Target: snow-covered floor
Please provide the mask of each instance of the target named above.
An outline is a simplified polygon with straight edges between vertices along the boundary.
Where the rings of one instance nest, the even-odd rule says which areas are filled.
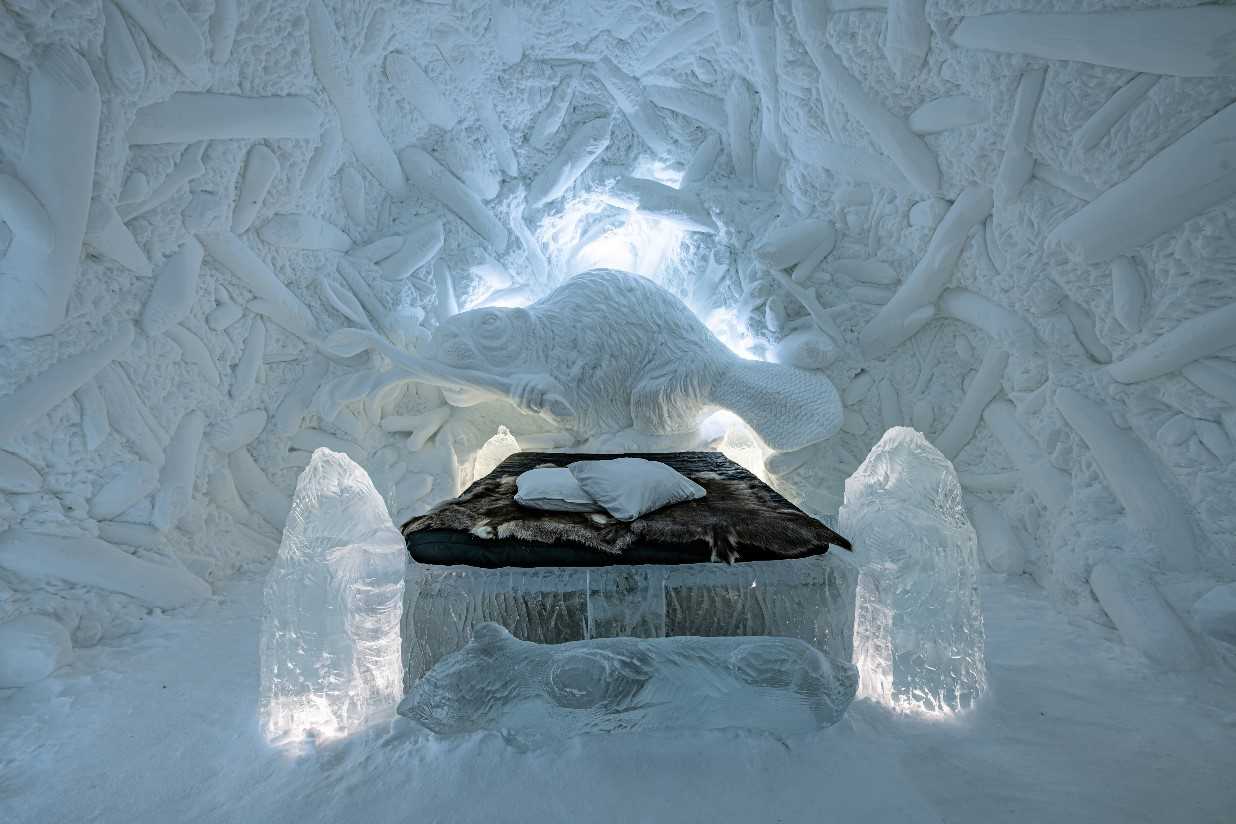
[[[195,614],[158,618],[140,635],[80,653],[75,663],[36,687],[0,693],[0,820],[14,824],[64,822],[433,822],[613,821],[618,822],[1116,822],[1231,823],[1236,810],[1236,688],[1216,678],[1156,673],[1109,630],[1061,615],[1027,579],[982,581],[993,695],[965,721],[932,721],[891,716],[870,703],[856,703],[842,723],[818,735],[784,744],[770,737],[731,733],[668,737],[621,735],[583,739],[531,753],[515,752],[494,734],[444,741],[419,737],[402,721],[296,758],[270,748],[256,735],[257,648],[262,581],[253,576],[232,581]]]

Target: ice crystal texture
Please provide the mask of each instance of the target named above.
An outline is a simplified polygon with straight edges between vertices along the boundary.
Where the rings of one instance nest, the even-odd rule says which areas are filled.
[[[856,559],[860,562],[854,641],[855,659],[861,674],[860,695],[902,709],[943,714],[969,708],[985,691],[984,629],[976,578],[978,565],[976,533],[966,517],[957,475],[949,462],[922,434],[901,426],[888,431],[845,485],[845,502],[839,513],[841,531],[854,542]]]

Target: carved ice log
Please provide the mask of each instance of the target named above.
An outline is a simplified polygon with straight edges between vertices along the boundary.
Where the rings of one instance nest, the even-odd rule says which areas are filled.
[[[772,276],[780,285],[803,305],[821,330],[831,336],[834,340],[841,341],[845,339],[837,323],[821,303],[812,288],[796,283],[784,273],[778,270],[771,270]]]
[[[232,232],[237,235],[243,234],[252,224],[276,174],[279,170],[279,163],[272,151],[262,144],[255,144],[249,151],[247,155],[231,223]]]
[[[211,256],[244,283],[260,298],[282,308],[286,320],[279,323],[308,341],[315,338],[316,323],[307,306],[284,285],[266,263],[254,253],[250,247],[234,234],[219,232],[199,235],[200,241]]]
[[[773,227],[753,249],[756,258],[769,267],[775,269],[787,269],[797,264],[822,245],[827,245],[830,251],[836,240],[836,230],[830,222],[816,219],[807,219],[789,225]]]
[[[618,180],[609,190],[601,194],[606,202],[623,209],[633,210],[670,223],[688,231],[713,233],[717,231],[717,227],[709,212],[695,194],[673,188],[654,180],[630,177],[625,177]]]
[[[752,181],[754,152],[751,134],[752,122],[754,118],[754,106],[750,91],[746,82],[742,77],[736,74],[731,81],[725,100],[730,153],[736,176],[743,181],[748,182]]]
[[[779,341],[773,351],[775,362],[800,368],[818,370],[826,368],[835,360],[838,354],[835,343],[828,335],[818,331],[808,329],[794,332]]]
[[[1024,354],[1033,353],[1039,345],[1034,329],[1023,317],[975,292],[960,288],[946,289],[937,302],[940,315],[962,321],[982,330],[1011,350]]]
[[[754,178],[757,188],[767,192],[775,191],[779,183],[783,160],[772,141],[762,132],[757,144],[754,162]],[[761,123],[766,122],[768,113],[766,109],[762,109],[761,116]]]
[[[430,262],[442,249],[444,238],[443,224],[441,219],[432,219],[414,227],[406,234],[399,250],[378,264],[384,278],[390,281],[406,280],[414,271]]]
[[[154,500],[152,524],[160,530],[169,530],[190,511],[199,449],[204,431],[205,417],[199,410],[191,410],[182,416],[167,448],[164,463],[158,479],[158,491]]]
[[[156,490],[159,485],[159,468],[145,461],[115,466],[116,471],[109,481],[103,484],[90,501],[89,508],[90,517],[96,520],[112,520]]]
[[[734,47],[739,43],[741,31],[737,5],[737,0],[712,0],[719,36],[723,44],[730,47]]]
[[[829,268],[839,274],[864,282],[876,285],[887,286],[897,284],[899,279],[894,269],[888,264],[879,260],[843,259],[830,262]]]
[[[519,12],[512,0],[491,0],[491,33],[501,65],[509,66],[519,62],[523,55],[522,28]]]
[[[336,122],[331,121],[322,132],[319,144],[311,155],[301,182],[301,188],[305,190],[311,190],[317,187],[335,167],[342,149],[343,135]]]
[[[654,154],[663,155],[669,152],[671,145],[665,126],[657,109],[647,98],[638,80],[625,73],[607,57],[603,57],[593,65],[594,72],[637,133]]]
[[[54,578],[85,586],[128,595],[148,607],[174,609],[198,602],[211,595],[211,588],[205,581],[182,568],[170,565],[143,561],[102,540],[85,536],[72,538],[47,535],[14,528],[0,535],[0,567],[27,578]]]
[[[114,336],[97,347],[63,359],[45,371],[33,377],[9,394],[0,398],[0,442],[6,441],[23,430],[34,421],[68,398],[105,366],[129,348],[134,338],[134,327],[126,322]]]
[[[0,449],[0,491],[21,494],[38,492],[43,486],[43,478],[40,472],[32,465],[17,455]]]
[[[362,43],[357,52],[357,56],[367,61],[374,60],[382,55],[392,35],[391,9],[384,7],[379,7],[372,13],[366,26]]]
[[[220,383],[220,375],[213,356],[200,337],[182,325],[174,325],[165,330],[166,336],[174,342],[180,350],[182,359],[187,363],[194,365],[209,384],[217,387]]]
[[[266,332],[265,323],[259,318],[255,318],[247,334],[243,351],[235,370],[230,394],[233,400],[240,401],[247,397],[256,384],[256,379],[265,354]]]
[[[896,164],[882,155],[829,141],[816,141],[811,144],[809,161],[823,167],[846,179],[862,181],[905,192],[914,188]]]
[[[421,414],[413,416],[395,416],[384,418],[381,424],[383,430],[389,432],[409,432],[406,444],[408,450],[414,452],[420,450],[427,442],[448,420],[452,410],[451,406],[444,405]]]
[[[265,411],[261,409],[254,409],[216,423],[211,429],[209,440],[213,447],[225,453],[229,453],[246,446],[258,437],[265,428],[268,419]]]
[[[745,5],[747,27],[750,43],[750,56],[754,71],[754,80],[760,97],[761,119],[761,134],[765,145],[770,144],[780,152],[784,145],[780,127],[779,102],[780,97],[777,58],[775,23],[772,3],[755,3]]]
[[[538,174],[529,185],[527,203],[528,208],[537,208],[562,196],[588,167],[609,146],[611,134],[611,121],[609,117],[602,117],[584,124],[576,131],[559,152]]]
[[[366,225],[365,194],[364,180],[354,167],[348,166],[340,173],[340,192],[348,219],[360,226]]]
[[[297,138],[308,139],[318,134],[321,124],[321,113],[309,99],[298,96],[272,97],[249,97],[237,95],[201,92],[177,92],[167,100],[138,109],[128,133],[128,140],[131,145],[178,143],[214,139]]]
[[[459,309],[450,270],[445,261],[437,260],[432,268],[436,292],[436,301],[435,305],[440,323],[459,313]]]
[[[1158,549],[1164,567],[1177,570],[1191,570],[1197,567],[1197,553],[1192,522],[1185,504],[1163,480],[1149,451],[1131,432],[1117,427],[1108,414],[1099,404],[1071,389],[1061,387],[1055,394],[1056,405],[1065,419],[1085,441],[1113,493],[1125,508],[1128,522]]]
[[[984,410],[999,392],[1008,360],[1008,353],[998,348],[989,348],[966,390],[960,405],[943,432],[935,440],[935,445],[945,457],[954,460],[964,446],[973,438]]]
[[[1094,319],[1086,309],[1070,299],[1065,298],[1062,305],[1065,313],[1074,329],[1076,336],[1091,358],[1099,363],[1106,364],[1111,362],[1112,357],[1110,349],[1099,339],[1095,327]]]
[[[714,33],[717,27],[715,16],[708,12],[700,12],[672,29],[660,38],[648,51],[641,62],[640,73],[650,72],[671,58],[687,55],[694,46]]]
[[[1052,465],[1032,437],[1025,431],[1017,420],[1014,406],[1009,400],[995,400],[984,409],[983,417],[1033,493],[1055,515],[1059,515],[1068,503],[1071,495],[1072,485],[1070,475]]]
[[[92,192],[101,102],[98,86],[85,60],[73,50],[58,45],[45,50],[29,76],[29,115],[25,132],[25,145],[15,171],[25,187],[7,184],[3,217],[14,215],[22,231],[13,226],[14,242],[0,266],[0,286],[5,296],[0,302],[0,336],[33,337],[50,333],[64,322],[68,302],[78,278],[82,242],[86,231]],[[51,227],[51,246],[45,248],[44,216]]]
[[[706,93],[684,88],[650,84],[644,87],[650,100],[659,107],[680,113],[718,132],[726,132],[728,123],[724,100]]]
[[[936,229],[923,257],[892,298],[860,333],[860,344],[866,357],[875,357],[886,353],[910,337],[916,329],[906,327],[906,322],[915,313],[932,305],[940,296],[952,276],[970,230],[984,220],[991,211],[993,203],[991,190],[981,186],[971,186],[962,192]]]
[[[1103,261],[1147,243],[1236,194],[1236,174],[1232,170],[1236,163],[1236,103],[1232,103],[1208,119],[1152,158],[1126,179],[1106,191],[1092,202],[1058,224],[1048,235],[1048,243],[1058,243],[1083,262],[1092,263]],[[1236,15],[1235,6],[1229,10]]]
[[[406,184],[395,153],[380,127],[369,105],[365,89],[351,77],[350,63],[344,55],[333,20],[321,0],[310,0],[308,7],[310,43],[314,70],[338,113],[343,136],[352,147],[357,158],[392,195],[403,196],[406,191]]]
[[[565,116],[571,105],[577,84],[582,71],[579,65],[570,68],[554,90],[546,106],[538,116],[530,131],[529,142],[537,148],[546,148],[561,126]]]
[[[536,238],[528,227],[522,211],[513,211],[511,217],[511,227],[524,247],[528,266],[532,269],[533,276],[537,282],[545,283],[548,277],[548,261]]]
[[[182,321],[188,314],[197,296],[198,278],[204,251],[200,243],[194,238],[190,238],[162,266],[151,293],[143,309],[141,323],[143,331],[150,336],[161,334]]]
[[[229,454],[228,463],[236,490],[243,501],[276,530],[282,530],[291,507],[291,500],[273,484],[254,461],[247,449],[241,448]]]
[[[1100,190],[1081,177],[1058,169],[1040,161],[1035,161],[1032,166],[1032,176],[1079,199],[1088,202],[1093,200],[1101,194]]]
[[[155,208],[165,202],[178,192],[181,187],[205,173],[205,167],[202,161],[207,141],[200,141],[186,147],[176,164],[156,189],[144,201],[120,204],[117,208],[117,212],[123,220],[128,221]]]
[[[916,134],[931,134],[972,125],[986,121],[989,116],[985,103],[965,95],[956,95],[933,99],[923,104],[910,114],[908,121],[909,129]]]
[[[500,168],[507,177],[518,177],[518,166],[509,134],[500,120],[489,95],[483,91],[477,91],[474,103],[480,124],[487,135]]]
[[[211,53],[212,62],[218,65],[226,64],[230,57],[239,23],[240,16],[238,6],[238,0],[216,0],[215,9],[210,21]]]
[[[1114,125],[1138,103],[1142,100],[1159,79],[1159,74],[1138,74],[1114,93],[1083,125],[1075,135],[1075,145],[1078,150],[1085,151],[1092,149],[1109,134]]]
[[[883,44],[884,52],[898,80],[907,81],[919,73],[929,48],[931,32],[925,16],[925,0],[889,0],[885,35]]]
[[[1146,287],[1135,262],[1130,257],[1120,256],[1113,259],[1111,264],[1113,312],[1118,322],[1129,332],[1136,332],[1141,329],[1142,316],[1146,301]]]
[[[0,222],[7,224],[13,236],[8,255],[15,255],[48,255],[54,246],[55,232],[51,219],[37,198],[24,183],[10,175],[0,173]],[[28,247],[28,251],[18,251],[22,246]]]
[[[412,58],[399,52],[393,52],[386,57],[385,64],[386,75],[397,91],[433,125],[446,130],[452,129],[458,120],[458,116],[453,106],[434,82]]]
[[[336,452],[344,453],[358,463],[363,462],[366,458],[366,452],[359,445],[317,429],[301,429],[292,437],[290,445],[293,449],[297,449],[312,453],[317,449],[324,447]]]
[[[95,252],[126,267],[140,277],[149,277],[152,273],[152,266],[144,251],[140,246],[114,207],[97,198],[92,201],[84,240]]]
[[[1132,383],[1151,379],[1175,371],[1192,362],[1218,353],[1236,344],[1236,303],[1232,303],[1187,320],[1146,346],[1133,352],[1107,368],[1112,378],[1123,383]]]
[[[352,246],[352,242],[346,233],[324,220],[303,214],[278,214],[271,217],[258,231],[259,236],[271,245],[289,248],[321,251],[325,250],[347,252]]]
[[[486,208],[477,196],[425,151],[415,146],[410,146],[400,151],[399,160],[408,179],[411,183],[439,201],[467,224],[498,252],[504,250],[509,240],[509,233]]]
[[[151,3],[146,0],[116,0],[118,5],[144,30],[152,45],[168,58],[186,77],[193,78],[200,76],[205,58],[205,43],[195,23],[178,0],[162,0],[158,3]]]
[[[101,4],[104,20],[103,52],[109,75],[118,89],[129,95],[136,95],[144,86],[146,78],[146,66],[122,14],[112,2],[106,1]]]
[[[1206,358],[1186,365],[1181,371],[1185,378],[1202,390],[1227,403],[1236,406],[1236,366],[1229,361],[1217,358]]]
[[[1105,561],[1095,565],[1090,574],[1089,583],[1100,604],[1116,626],[1125,642],[1139,650],[1156,665],[1172,671],[1192,671],[1202,666],[1202,655],[1193,637],[1179,617],[1171,608],[1146,574],[1141,570]]]
[[[98,447],[110,432],[110,428],[106,404],[94,379],[84,383],[74,394],[81,410],[82,426],[86,449],[91,452]]]
[[[988,566],[995,572],[1007,575],[1017,575],[1022,573],[1025,567],[1026,551],[1021,539],[1005,517],[997,508],[982,498],[969,494],[964,494],[965,505],[977,534],[979,547]]]
[[[1033,174],[1035,162],[1028,150],[1028,143],[1035,114],[1045,81],[1046,68],[1026,70],[1021,76],[1015,96],[1013,110],[1004,143],[1004,154],[996,177],[995,192],[998,204],[1007,205],[1016,200],[1024,186]]]
[[[714,133],[707,136],[697,148],[687,166],[682,179],[680,188],[686,188],[694,184],[702,182],[712,170],[720,153],[721,145],[720,137]]]
[[[964,18],[952,36],[955,43],[963,47],[1029,55],[1048,59],[1077,61],[1154,74],[1193,77],[1229,76],[1236,73],[1231,57],[1231,45],[1236,39],[1236,8],[1208,5],[1190,8],[1133,10],[1072,14],[1007,13]]]
[[[164,547],[164,538],[161,532],[150,525],[131,523],[120,521],[103,521],[98,524],[99,536],[108,543],[158,550]]]
[[[159,435],[150,426],[142,409],[140,400],[116,365],[105,367],[98,372],[96,381],[107,407],[109,421],[112,427],[131,443],[134,449],[143,459],[159,465],[163,463],[163,446]]]
[[[282,435],[291,435],[299,429],[303,416],[308,410],[317,391],[328,371],[328,364],[323,358],[318,357],[309,361],[305,366],[303,372],[279,404],[274,413],[274,431]]]
[[[958,474],[963,486],[968,490],[983,492],[1013,492],[1021,486],[1021,475],[1018,470],[1004,472],[992,473],[983,473],[963,472]]]

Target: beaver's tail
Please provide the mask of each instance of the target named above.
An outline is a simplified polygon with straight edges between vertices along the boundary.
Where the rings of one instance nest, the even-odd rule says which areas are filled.
[[[788,366],[735,358],[715,391],[714,403],[737,414],[756,432],[769,448],[780,452],[796,450],[833,436],[839,430],[843,416],[843,407],[837,391],[829,379],[821,373]]]

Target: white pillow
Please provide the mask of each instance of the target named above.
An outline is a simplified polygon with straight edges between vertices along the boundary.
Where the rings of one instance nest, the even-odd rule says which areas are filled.
[[[671,504],[703,497],[706,493],[703,488],[665,464],[638,458],[615,458],[617,459],[580,461],[570,464],[568,468],[583,490],[615,518],[624,521],[631,521],[643,515]]]
[[[517,490],[515,501],[523,507],[550,511],[597,512],[602,509],[582,488],[567,468],[557,467],[539,467],[526,471],[516,478]]]

